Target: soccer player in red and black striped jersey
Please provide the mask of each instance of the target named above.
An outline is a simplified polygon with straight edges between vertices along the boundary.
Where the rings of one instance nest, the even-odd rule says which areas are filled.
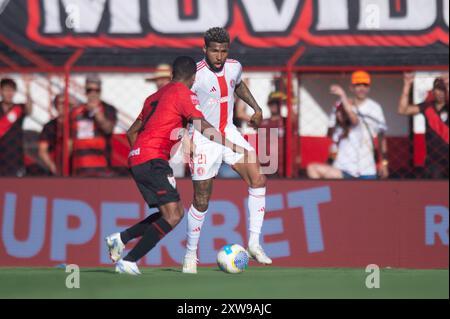
[[[142,111],[138,118],[128,131],[128,137],[132,149],[129,156],[129,163],[132,175],[144,199],[151,208],[158,207],[160,211],[122,232],[105,237],[112,262],[116,262],[116,272],[136,275],[140,274],[136,262],[146,255],[156,244],[180,222],[184,214],[184,209],[181,203],[174,176],[168,162],[172,149],[179,141],[173,139],[174,133],[184,128],[188,122],[192,122],[195,128],[207,137],[239,153],[245,153],[244,149],[228,141],[223,135],[204,119],[203,115],[199,110],[198,100],[196,96],[190,89],[194,83],[197,67],[195,61],[189,57],[178,57],[173,64],[173,80],[154,94],[147,98]],[[126,257],[120,259],[126,244],[133,239],[142,237]]]
[[[26,116],[31,114],[32,110],[32,104],[29,89],[29,83],[28,79],[25,80],[27,101],[25,104],[18,104],[14,103],[14,97],[17,91],[17,85],[15,81],[11,79],[5,78],[0,81],[0,94],[1,98],[0,105],[0,176],[13,176],[20,177],[25,175],[26,171],[24,161],[23,130],[22,125]]]
[[[426,178],[437,179],[449,179],[449,94],[448,75],[435,79],[432,91],[432,98],[418,105],[409,103],[409,98],[415,77],[415,73],[405,73],[404,78],[404,85],[398,108],[399,114],[412,116],[419,114],[423,114],[426,122],[426,133],[427,155],[425,166],[426,174]]]

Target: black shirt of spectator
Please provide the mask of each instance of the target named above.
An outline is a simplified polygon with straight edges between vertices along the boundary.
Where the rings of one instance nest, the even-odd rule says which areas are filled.
[[[24,119],[26,115],[24,104],[14,104],[8,111],[4,111],[2,102],[0,102],[0,176],[10,176],[21,177],[25,175],[24,155],[23,136],[23,129],[22,127]]]

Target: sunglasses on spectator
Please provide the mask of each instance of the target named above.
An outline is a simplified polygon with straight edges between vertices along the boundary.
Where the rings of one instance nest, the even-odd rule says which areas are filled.
[[[86,93],[88,94],[93,92],[100,93],[101,91],[101,89],[99,88],[86,88]]]

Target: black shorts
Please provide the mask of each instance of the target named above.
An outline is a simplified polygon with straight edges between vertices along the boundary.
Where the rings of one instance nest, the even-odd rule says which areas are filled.
[[[166,204],[180,201],[180,197],[176,187],[176,182],[171,168],[166,160],[155,159],[157,160],[152,160],[143,164],[132,167],[131,170],[132,175],[143,197],[150,208],[159,207]]]

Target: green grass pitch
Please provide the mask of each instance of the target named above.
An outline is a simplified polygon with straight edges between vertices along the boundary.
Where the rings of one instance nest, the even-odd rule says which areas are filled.
[[[382,269],[380,275],[380,289],[367,289],[365,285],[366,274],[364,269],[330,269],[254,267],[239,275],[228,275],[214,268],[199,268],[199,275],[184,275],[176,268],[142,268],[143,275],[138,277],[115,274],[110,268],[80,268],[80,289],[67,289],[65,285],[67,274],[64,269],[50,268],[0,268],[0,298],[140,298],[163,299],[217,299],[222,298],[245,299],[250,298],[273,299],[346,298],[449,298],[449,270],[416,270]]]

